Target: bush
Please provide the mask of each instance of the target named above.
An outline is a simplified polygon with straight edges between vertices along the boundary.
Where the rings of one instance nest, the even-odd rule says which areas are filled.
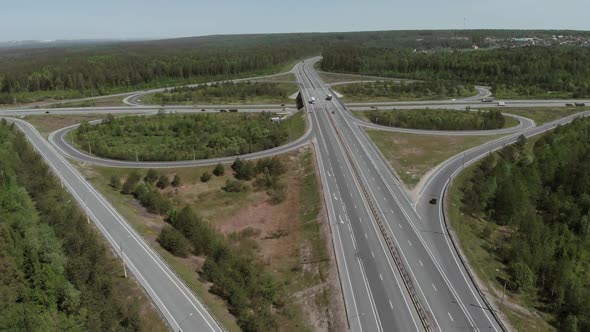
[[[215,167],[213,171],[213,174],[216,176],[220,176],[224,175],[225,170],[224,166],[220,163],[218,163]]]
[[[209,255],[217,249],[222,240],[209,225],[188,206],[179,211],[172,210],[168,215],[167,220],[172,226],[186,237],[192,243],[194,255]]]
[[[238,157],[234,162],[231,167],[234,172],[234,178],[241,180],[250,180],[256,176],[256,169],[254,163],[251,161],[243,161]]]
[[[208,182],[211,178],[211,174],[209,172],[205,171],[206,172],[203,172],[200,178],[200,181],[204,183]]]
[[[227,192],[244,192],[248,190],[248,185],[243,182],[244,181],[236,180],[227,180],[225,186],[221,189]]]
[[[166,225],[162,229],[158,238],[160,245],[165,249],[171,253],[177,256],[182,257],[186,257],[191,250],[191,246],[189,241],[181,232],[177,230],[172,226]]]
[[[272,186],[266,193],[270,196],[270,200],[271,204],[278,204],[284,201],[287,197],[287,190],[288,186],[284,183],[279,181],[275,181]]]
[[[174,187],[176,187],[180,186],[181,182],[181,180],[179,176],[177,175],[179,174],[175,174],[175,175],[172,182],[171,181],[171,185]]]
[[[162,195],[159,191],[155,190],[151,190],[144,184],[138,186],[135,192],[136,197],[139,201],[142,206],[146,208],[149,213],[158,214],[165,214],[171,209],[172,205],[169,199]]]
[[[170,183],[167,175],[161,175],[159,178],[157,183],[156,186],[161,189],[165,189]]]
[[[286,171],[286,168],[278,157],[273,157],[271,158],[266,158],[258,160],[256,167],[256,173],[267,173],[273,176],[283,175]]]
[[[134,190],[141,178],[138,172],[136,171],[132,171],[128,176],[124,184],[123,185],[121,192],[124,194],[131,194]]]
[[[527,290],[534,285],[534,281],[535,277],[531,269],[526,264],[521,262],[517,262],[510,265],[509,272],[512,278],[513,285],[513,289],[518,292]]]
[[[158,172],[157,171],[153,169],[149,169],[145,177],[144,176],[144,181],[148,183],[152,184],[157,181],[160,176]]]
[[[110,181],[109,184],[113,189],[118,190],[120,189],[121,185],[120,179],[117,175],[113,175],[110,177]]]

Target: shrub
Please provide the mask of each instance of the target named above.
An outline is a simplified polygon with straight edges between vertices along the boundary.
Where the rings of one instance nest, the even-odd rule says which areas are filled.
[[[144,181],[148,183],[152,184],[157,181],[160,176],[158,172],[157,171],[153,169],[149,169],[145,177],[144,176]]]
[[[215,167],[213,171],[213,174],[216,176],[220,176],[224,175],[225,170],[224,166],[220,163],[218,163]]]
[[[286,168],[278,157],[273,157],[271,158],[266,158],[258,160],[256,167],[256,173],[267,173],[273,176],[283,175],[286,171]]]
[[[241,159],[237,158],[234,162],[231,167],[234,172],[234,178],[241,180],[250,180],[256,176],[256,169],[254,163],[251,161],[242,161]]]
[[[158,239],[161,246],[168,251],[173,254],[180,257],[186,257],[191,250],[191,246],[189,241],[181,232],[177,230],[172,226],[166,225],[161,231]]]
[[[211,179],[211,175],[208,171],[204,171],[206,172],[203,172],[200,178],[200,181],[204,183],[209,181]]]
[[[121,192],[124,194],[131,194],[134,190],[141,178],[138,172],[136,171],[132,171],[128,176],[124,184],[123,184]]]
[[[167,175],[161,175],[159,178],[157,183],[156,186],[161,189],[165,189],[170,183]]]
[[[177,175],[179,174],[175,174],[175,175],[172,182],[171,181],[171,185],[174,187],[176,187],[180,186],[181,182],[181,180],[179,176]]]
[[[248,190],[248,186],[243,181],[237,180],[227,180],[225,185],[222,189],[227,192],[244,192]]]
[[[109,184],[113,189],[118,190],[120,189],[121,185],[120,178],[116,175],[112,175],[110,178],[110,182]]]

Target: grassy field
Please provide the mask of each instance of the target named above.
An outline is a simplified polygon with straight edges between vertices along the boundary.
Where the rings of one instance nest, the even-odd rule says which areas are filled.
[[[50,133],[56,130],[72,125],[80,123],[86,121],[90,121],[98,119],[101,119],[105,116],[101,114],[94,115],[90,114],[78,115],[50,115],[31,115],[23,117],[22,119],[30,123],[45,137]]]
[[[506,230],[494,223],[490,223],[464,214],[460,211],[462,194],[460,188],[471,175],[477,164],[467,168],[455,178],[449,190],[448,200],[446,206],[452,227],[457,235],[461,247],[472,268],[480,280],[493,296],[493,301],[499,305],[501,301],[503,284],[499,281],[509,279],[506,274],[507,268],[500,260],[494,244],[502,240]],[[554,317],[542,316],[535,310],[530,310],[525,308],[536,308],[541,304],[535,299],[525,298],[507,290],[503,311],[517,331],[556,331],[548,322]],[[528,145],[533,146],[535,139],[530,139]],[[484,231],[487,224],[490,228]]]
[[[252,82],[261,81],[268,81],[287,82],[296,82],[296,79],[295,74],[291,73],[286,73],[284,74],[278,75],[270,77],[253,80],[252,81]]]
[[[440,163],[464,150],[480,145],[490,140],[496,139],[501,136],[440,136],[422,135],[390,132],[375,130],[367,130],[367,133],[385,157],[396,171],[401,179],[409,189],[412,189],[428,171]]]
[[[320,213],[321,203],[318,184],[313,166],[313,153],[308,147],[298,151],[279,156],[289,170],[283,176],[289,187],[287,200],[277,205],[271,205],[265,192],[252,190],[239,193],[227,193],[220,189],[232,175],[228,164],[224,175],[219,177],[214,176],[206,184],[198,180],[204,171],[212,172],[213,167],[196,167],[158,170],[162,174],[180,176],[182,183],[179,187],[166,189],[164,194],[172,200],[174,206],[189,205],[228,238],[233,239],[254,250],[258,259],[288,294],[288,314],[279,316],[279,331],[303,331],[316,330],[321,326],[340,326],[334,315],[337,280],[328,280],[328,270],[335,267],[334,262],[328,259],[327,228],[325,220]],[[116,168],[108,168],[79,165],[85,176],[162,256],[176,271],[179,275],[207,304],[228,330],[239,331],[239,327],[222,300],[208,291],[210,285],[199,278],[198,272],[204,261],[204,257],[191,256],[184,258],[173,256],[160,247],[156,239],[164,224],[163,217],[147,213],[130,195],[124,195],[112,189],[108,183],[112,174],[123,178],[132,170]]]
[[[223,91],[228,90],[226,86],[204,88],[200,91],[195,91],[189,94],[181,92],[170,92],[149,94],[142,97],[141,102],[144,104],[161,105],[172,104],[186,105],[224,104],[275,104],[294,103],[289,97],[298,91],[298,86],[293,83],[284,82],[272,83],[264,83],[253,81],[256,84],[267,84],[275,86],[274,93],[257,95],[246,91],[239,93],[229,94]],[[166,98],[171,98],[171,101],[166,101]],[[182,95],[182,100],[178,100]]]
[[[542,124],[548,122],[573,114],[584,111],[590,110],[590,107],[546,107],[542,108],[541,107],[537,108],[505,108],[502,110],[503,112],[522,116],[529,118],[533,120],[538,124]]]
[[[122,96],[118,96],[116,97],[102,98],[93,100],[81,101],[66,102],[62,103],[52,104],[48,107],[53,108],[57,108],[80,107],[104,107],[123,106],[127,105],[121,101],[125,98]]]

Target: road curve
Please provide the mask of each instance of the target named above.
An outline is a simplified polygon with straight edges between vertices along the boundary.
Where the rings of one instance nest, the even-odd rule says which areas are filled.
[[[209,159],[178,161],[142,161],[136,162],[103,158],[91,155],[77,149],[67,142],[66,135],[80,125],[78,124],[60,129],[49,134],[49,142],[61,153],[69,158],[82,162],[101,166],[112,167],[135,168],[164,168],[201,166],[214,165],[218,163],[230,163],[238,157],[242,159],[255,159],[273,156],[295,150],[309,143],[313,130],[313,125],[308,120],[306,132],[302,136],[291,142],[271,149],[242,155]]]
[[[62,182],[106,239],[153,301],[165,319],[173,330],[198,331],[223,331],[222,327],[210,313],[201,301],[175,274],[162,259],[100,193],[92,187],[78,171],[55,149],[47,142],[31,124],[22,120],[11,118],[3,118],[13,123],[26,135],[28,140],[43,158],[55,174]]]

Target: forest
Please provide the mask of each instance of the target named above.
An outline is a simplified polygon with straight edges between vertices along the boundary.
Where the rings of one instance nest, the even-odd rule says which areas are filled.
[[[364,116],[372,122],[381,125],[403,128],[436,130],[482,130],[499,129],[504,127],[506,119],[499,110],[479,111],[460,111],[440,109],[424,109],[422,110],[391,110],[387,111],[381,110],[372,110],[364,112]]]
[[[531,147],[522,135],[516,143],[483,159],[476,167],[471,177],[462,187],[462,212],[488,221],[482,236],[489,236],[495,227],[502,230],[495,244],[498,257],[506,264],[508,291],[538,297],[545,304],[542,308],[555,316],[554,326],[563,331],[590,331],[590,176],[590,119],[578,119],[568,125],[557,127],[554,131],[544,134]]]
[[[378,81],[376,82],[347,84],[336,88],[339,92],[343,94],[347,100],[364,100],[362,99],[375,100],[376,98],[384,98],[388,100],[432,100],[454,98],[462,98],[472,96],[478,94],[472,85],[455,84],[448,81],[430,81],[426,82],[398,83],[391,81]]]
[[[368,48],[339,46],[326,49],[322,52],[321,70],[357,74],[363,74],[389,77],[454,82],[462,84],[472,84],[491,85],[493,93],[499,98],[519,97],[524,98],[590,98],[590,49],[579,47],[535,47],[508,49],[495,49],[452,51],[444,50],[424,52],[402,49]]]
[[[183,160],[204,159],[244,154],[272,148],[296,139],[304,133],[305,121],[300,112],[277,124],[272,122],[273,113],[263,112],[259,113],[176,114],[160,114],[153,116],[136,116],[116,118],[110,115],[100,124],[94,125],[83,122],[74,134],[74,143],[80,148],[94,155],[114,159],[152,161]]]
[[[15,127],[2,120],[0,126],[0,227],[0,331],[138,331],[142,329],[137,300],[130,296],[131,280],[122,278],[121,265],[114,261],[111,254],[99,240],[99,234],[88,225],[85,216],[51,173],[49,168],[29,144],[24,136]]]
[[[284,103],[289,101],[288,97],[297,91],[296,84],[282,83],[254,82],[240,82],[236,83],[228,82],[224,82],[211,85],[201,85],[194,87],[187,87],[187,86],[168,89],[163,92],[154,94],[150,101],[153,104],[198,104],[207,103],[212,104],[261,102],[262,103]],[[142,98],[145,103],[148,96]]]
[[[51,49],[44,52],[21,55],[0,55],[0,104],[5,104],[29,102],[45,98],[61,99],[88,96],[88,97],[169,85],[180,85],[192,83],[266,74],[289,69],[283,68],[290,63],[316,53],[316,49],[312,44],[305,45],[259,46],[200,48],[189,45],[182,47],[169,49],[156,47],[157,44],[138,45],[134,44],[128,45],[119,46],[73,49]]]

